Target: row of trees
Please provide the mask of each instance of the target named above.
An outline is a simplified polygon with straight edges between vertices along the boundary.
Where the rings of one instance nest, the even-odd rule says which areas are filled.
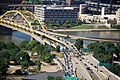
[[[119,43],[115,46],[113,43],[109,42],[105,42],[99,43],[101,42],[94,42],[96,43],[92,43],[88,45],[88,48],[95,53],[92,55],[98,60],[101,62],[108,63],[110,63],[112,65],[108,67],[107,68],[116,74],[120,76],[120,66],[117,65],[119,64],[114,64],[113,61],[114,59],[119,60],[120,60],[120,43]],[[117,57],[115,59],[113,55],[114,53]]]
[[[13,61],[17,64],[21,64],[22,69],[23,68],[27,68],[29,66],[30,58],[27,52],[22,51],[19,47],[19,46],[16,45],[12,42],[7,43],[1,42],[0,43],[0,72],[3,74],[5,74],[7,70],[8,66],[9,68],[10,61]]]
[[[24,41],[22,42],[18,45],[16,45],[12,42],[7,43],[1,42],[0,43],[0,73],[5,74],[7,70],[8,66],[9,68],[10,61],[14,61],[14,64],[20,64],[23,69],[24,69],[28,68],[31,63],[30,59],[30,55],[29,57],[28,52],[37,53],[38,58],[37,59],[35,62],[37,66],[37,70],[40,70],[41,69],[40,65],[41,66],[40,60],[42,60],[48,63],[51,63],[52,59],[54,55],[52,55],[51,56],[50,51],[47,46],[44,45],[39,43],[38,41],[33,40],[31,41]]]
[[[59,24],[55,23],[46,23],[46,25],[48,28],[52,28],[52,29],[56,27],[57,28],[71,28],[71,27],[79,25],[79,23],[76,23],[67,22],[63,23],[57,23]]]

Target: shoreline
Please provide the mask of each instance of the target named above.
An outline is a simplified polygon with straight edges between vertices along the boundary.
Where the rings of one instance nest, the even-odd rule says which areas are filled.
[[[75,32],[80,31],[120,31],[120,29],[58,29],[56,30],[51,30],[54,32],[68,32],[77,31]]]

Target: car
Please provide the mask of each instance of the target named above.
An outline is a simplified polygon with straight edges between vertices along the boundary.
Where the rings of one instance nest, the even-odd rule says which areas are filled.
[[[93,65],[92,62],[91,65]]]
[[[82,59],[79,60],[82,61]]]
[[[97,66],[93,66],[96,68],[97,68]]]
[[[78,62],[75,63],[78,64]]]
[[[84,57],[81,58],[84,59]]]
[[[103,72],[101,69],[100,72]]]
[[[83,65],[88,66],[86,63]]]
[[[87,67],[87,70],[91,70],[90,67]]]
[[[91,72],[92,73],[93,73],[92,69]]]

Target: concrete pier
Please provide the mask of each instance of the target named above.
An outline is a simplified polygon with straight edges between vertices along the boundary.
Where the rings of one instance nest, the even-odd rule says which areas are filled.
[[[0,35],[12,35],[12,29],[5,27],[0,25]]]

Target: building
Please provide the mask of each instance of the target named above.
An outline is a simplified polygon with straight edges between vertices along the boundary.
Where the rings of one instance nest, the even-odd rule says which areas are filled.
[[[120,7],[116,12],[116,16],[117,24],[120,25]]]
[[[20,10],[26,10],[30,11],[34,13],[34,9],[35,5],[31,4],[23,4],[25,5],[21,5]],[[18,10],[16,9],[20,6],[18,4],[14,4],[12,5],[8,5],[8,10]]]
[[[85,0],[66,0],[66,3],[70,6],[77,6],[77,8],[80,4],[84,4],[85,2]]]
[[[35,8],[35,14],[37,18],[41,21],[53,23],[58,23],[71,22],[76,23],[77,22],[78,8],[79,7],[69,7],[58,5],[49,5],[51,6],[43,5],[36,5]]]
[[[94,14],[100,14],[102,6],[103,7],[105,7],[105,13],[111,13],[109,14],[114,13],[115,13],[115,12],[119,7],[120,9],[120,0],[89,0],[87,1],[86,1],[88,9],[93,12],[91,13]]]

